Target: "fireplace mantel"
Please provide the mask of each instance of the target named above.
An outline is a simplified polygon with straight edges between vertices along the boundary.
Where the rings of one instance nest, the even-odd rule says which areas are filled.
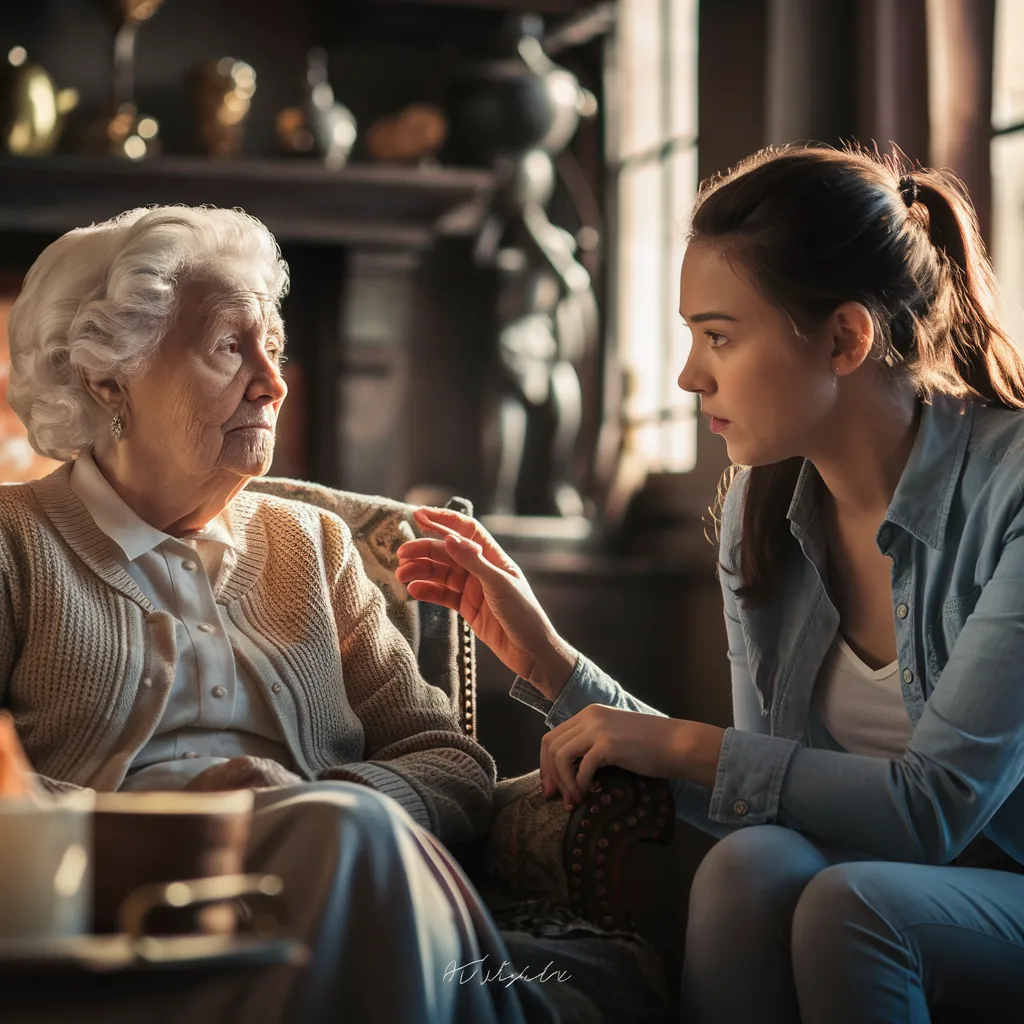
[[[61,155],[40,158],[0,157],[0,229],[58,234],[72,228],[104,220],[130,208],[153,204],[210,205],[241,208],[263,221],[281,241],[423,251],[440,235],[471,233],[480,224],[493,192],[494,175],[482,170],[440,167],[410,168],[371,164],[353,165],[331,172],[315,161],[301,159],[216,161],[199,157],[164,157],[135,163],[111,158]]]

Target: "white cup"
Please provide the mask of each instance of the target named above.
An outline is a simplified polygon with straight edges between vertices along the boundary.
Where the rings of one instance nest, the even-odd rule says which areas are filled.
[[[91,931],[91,900],[92,790],[59,795],[45,805],[21,800],[0,800],[0,939],[41,939],[75,937]]]

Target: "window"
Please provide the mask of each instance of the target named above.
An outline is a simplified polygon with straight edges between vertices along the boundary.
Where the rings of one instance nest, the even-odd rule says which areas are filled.
[[[1024,351],[1024,0],[999,0],[996,11],[992,121],[993,137],[991,154],[993,182],[992,255],[1001,290],[1003,321],[1017,347]]]
[[[697,408],[694,396],[681,392],[675,382],[689,351],[690,335],[676,314],[679,270],[687,226],[686,220],[697,186],[697,0],[622,0],[611,58],[608,121],[608,158],[617,210],[611,320],[616,340],[617,363],[622,375],[622,416],[636,428],[636,443],[653,472],[682,472],[694,469],[697,451]]]

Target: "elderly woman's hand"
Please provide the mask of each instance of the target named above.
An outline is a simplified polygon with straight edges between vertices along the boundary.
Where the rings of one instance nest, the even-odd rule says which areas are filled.
[[[405,585],[413,598],[447,606],[462,615],[479,639],[488,646],[507,667],[530,682],[552,701],[558,696],[575,667],[577,653],[559,636],[533,593],[523,573],[476,520],[448,509],[420,508],[413,514],[424,531],[440,535],[440,539],[420,539],[407,542],[398,549],[399,565],[395,577]]]
[[[188,782],[184,790],[207,792],[242,789],[256,789],[299,784],[304,780],[272,759],[248,756],[239,756],[206,769]]]

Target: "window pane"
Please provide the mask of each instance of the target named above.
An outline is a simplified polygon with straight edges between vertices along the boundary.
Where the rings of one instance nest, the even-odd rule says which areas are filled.
[[[616,56],[618,62],[617,77],[618,87],[619,141],[618,160],[660,145],[664,136],[663,113],[661,0],[622,0],[620,7]]]
[[[670,205],[672,216],[670,234],[666,242],[668,257],[668,289],[672,312],[677,313],[679,309],[679,273],[686,245],[691,209],[698,185],[696,148],[672,155],[669,160],[668,167]],[[667,359],[672,369],[671,378],[673,386],[666,394],[679,393],[674,384],[689,351],[690,339],[689,331],[684,327],[678,314],[672,316],[671,342],[667,352]]]
[[[696,465],[696,404],[695,397],[679,390],[676,381],[689,351],[689,334],[678,316],[678,279],[688,225],[688,218],[697,184],[697,153],[694,145],[672,151],[661,150],[665,143],[695,138],[697,125],[697,0],[621,0],[611,91],[609,156],[620,163],[618,182],[619,221],[616,320],[619,361],[628,378],[623,414],[637,424],[636,443],[655,472],[686,472]],[[628,161],[639,154],[648,158],[642,162]]]
[[[689,472],[696,466],[698,418],[695,413],[684,419],[669,424],[663,429],[662,444],[663,455],[661,465],[653,468],[657,471],[668,472]]]
[[[679,304],[679,275],[689,224],[690,209],[697,186],[697,154],[694,148],[669,157],[665,170],[668,186],[668,207],[673,215],[666,219],[667,236],[665,240],[667,255],[665,286],[666,292],[666,338],[661,385],[661,402],[663,408],[673,411],[683,419],[665,425],[659,470],[682,472],[692,469],[696,461],[696,433],[697,401],[692,394],[680,390],[677,381],[689,352],[692,337],[678,314]]]
[[[620,176],[620,232],[618,241],[619,277],[619,295],[617,332],[622,367],[634,373],[633,393],[624,412],[631,419],[654,416],[661,404],[660,386],[666,302],[663,285],[665,260],[663,241],[663,169],[658,163],[624,168]],[[641,435],[646,456],[657,456],[657,432],[644,431]]]
[[[697,56],[698,34],[698,0],[669,0],[669,39],[670,43],[669,64],[670,95],[668,105],[668,135],[673,138],[695,138],[697,133]]]
[[[1002,320],[1018,348],[1024,351],[1024,132],[993,139],[992,147],[993,201],[993,261],[999,281],[1002,303]]]
[[[997,128],[1024,121],[1024,0],[998,0],[996,14],[993,96],[993,125]]]

